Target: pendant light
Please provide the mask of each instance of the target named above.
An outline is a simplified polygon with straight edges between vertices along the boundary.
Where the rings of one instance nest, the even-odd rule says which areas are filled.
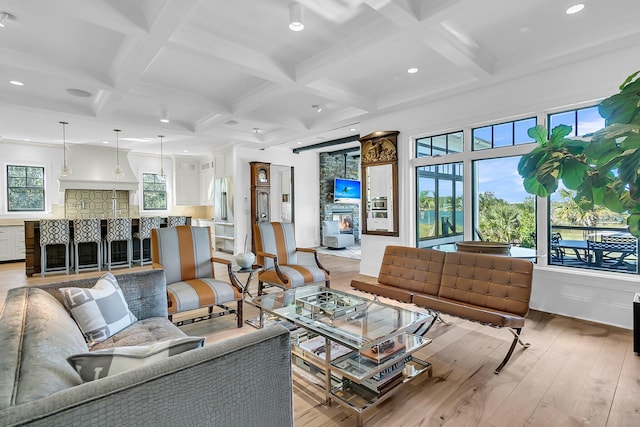
[[[117,179],[121,179],[124,175],[124,171],[120,168],[119,159],[119,136],[118,136],[121,131],[120,129],[114,129],[114,132],[116,132],[116,166],[113,172],[113,176]]]
[[[66,142],[66,137],[65,126],[69,123],[67,122],[61,121],[59,122],[62,126],[63,132],[63,166],[60,172],[60,176],[64,177],[72,174],[72,170],[70,166],[68,165],[67,160],[66,153],[67,155]]]
[[[158,135],[158,136],[160,139],[160,176],[165,177],[165,175],[163,167],[163,140],[164,136],[162,135]]]

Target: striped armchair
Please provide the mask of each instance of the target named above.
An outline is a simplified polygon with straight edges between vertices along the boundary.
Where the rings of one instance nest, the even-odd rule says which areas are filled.
[[[320,264],[317,253],[313,248],[296,248],[294,223],[285,223],[273,222],[271,223],[257,223],[253,225],[253,237],[256,250],[257,263],[263,265],[264,269],[258,273],[259,284],[258,289],[258,295],[263,294],[264,283],[288,289],[324,281],[326,287],[330,287],[330,272]],[[313,254],[314,262],[305,264],[298,262],[298,252]]]
[[[167,285],[168,311],[169,318],[172,322],[174,314],[205,308],[208,308],[208,315],[195,317],[188,320],[173,322],[179,325],[229,314],[237,314],[237,328],[242,327],[242,307],[243,301],[242,286],[231,270],[232,263],[225,259],[213,257],[209,227],[176,226],[151,230],[152,263],[154,268],[161,268],[165,270]],[[214,263],[226,264],[230,282],[215,279]],[[224,304],[236,302],[238,306],[234,309]],[[212,311],[216,306],[223,311]]]

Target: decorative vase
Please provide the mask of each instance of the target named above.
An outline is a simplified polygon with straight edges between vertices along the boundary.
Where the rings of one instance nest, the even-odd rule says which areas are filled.
[[[244,253],[240,253],[235,256],[236,263],[242,268],[248,268],[252,266],[255,260],[255,255],[251,252],[248,252]]]

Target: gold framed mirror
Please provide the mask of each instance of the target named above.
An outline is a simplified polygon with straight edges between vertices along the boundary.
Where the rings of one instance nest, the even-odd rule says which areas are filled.
[[[400,131],[378,131],[359,138],[361,145],[361,174],[363,185],[361,204],[362,210],[362,234],[394,236],[399,236],[398,201],[398,175],[397,136]]]

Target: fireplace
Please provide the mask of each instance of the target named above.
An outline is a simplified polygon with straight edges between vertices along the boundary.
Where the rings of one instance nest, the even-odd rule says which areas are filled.
[[[340,232],[343,234],[353,234],[353,210],[332,210],[332,221],[338,221],[340,227]]]

